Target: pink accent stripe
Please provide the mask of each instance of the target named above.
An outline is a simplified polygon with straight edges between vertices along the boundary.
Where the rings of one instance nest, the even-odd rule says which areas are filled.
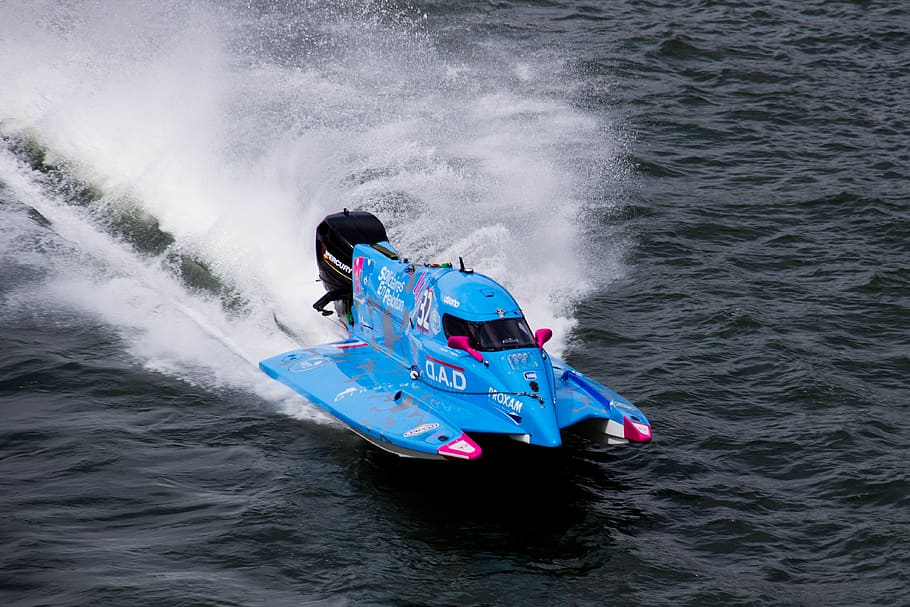
[[[352,284],[353,282],[354,291],[359,294],[361,289],[361,276],[363,264],[365,257],[358,257],[354,259],[353,265]]]
[[[426,283],[427,272],[421,272],[418,276],[415,286],[412,291],[415,296],[422,290]]]

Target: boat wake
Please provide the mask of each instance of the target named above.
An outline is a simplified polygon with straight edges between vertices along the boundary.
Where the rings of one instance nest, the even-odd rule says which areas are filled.
[[[562,350],[573,325],[572,307],[600,277],[619,273],[618,262],[584,263],[579,222],[598,185],[590,183],[590,166],[610,170],[614,149],[604,138],[605,124],[552,93],[552,79],[562,77],[556,56],[502,65],[499,53],[459,55],[436,42],[424,16],[373,3],[341,10],[327,2],[281,17],[256,10],[151,2],[71,7],[50,1],[0,7],[0,178],[10,202],[0,206],[9,233],[3,253],[23,267],[41,268],[42,277],[16,293],[36,305],[74,309],[114,326],[140,364],[201,384],[240,386],[281,400],[248,363],[297,343],[321,343],[337,337],[336,328],[309,309],[322,290],[316,280],[312,234],[321,216],[343,207],[369,210],[381,218],[400,247],[427,261],[451,261],[460,256],[513,291],[533,323],[555,328],[554,351]]]

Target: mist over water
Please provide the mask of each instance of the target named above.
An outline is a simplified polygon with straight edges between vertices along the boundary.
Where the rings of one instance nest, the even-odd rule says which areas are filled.
[[[552,325],[561,349],[572,326],[572,302],[595,281],[619,272],[619,265],[582,268],[577,217],[592,196],[583,163],[609,168],[611,150],[601,121],[551,94],[553,65],[466,55],[436,46],[422,12],[390,3],[311,3],[291,8],[263,5],[164,2],[59,4],[28,2],[5,6],[0,42],[0,128],[5,135],[35,141],[77,177],[99,190],[102,198],[85,208],[69,207],[65,196],[37,192],[40,178],[7,153],[0,170],[52,223],[52,228],[99,269],[94,273],[71,270],[84,262],[64,255],[59,274],[47,288],[59,299],[96,314],[130,334],[131,349],[149,365],[160,367],[202,366],[217,377],[233,364],[231,353],[255,360],[289,345],[274,326],[273,313],[310,344],[339,337],[334,327],[307,310],[323,289],[315,280],[313,230],[323,215],[345,208],[372,210],[386,223],[392,241],[406,257],[419,261],[456,261],[458,257],[511,287],[534,326]],[[143,210],[176,240],[168,250],[196,258],[249,302],[242,313],[227,313],[191,294],[157,268],[161,259],[140,259],[96,227],[98,213],[125,200]],[[205,335],[210,329],[236,346],[223,353]],[[195,317],[210,319],[206,326],[192,328]]]

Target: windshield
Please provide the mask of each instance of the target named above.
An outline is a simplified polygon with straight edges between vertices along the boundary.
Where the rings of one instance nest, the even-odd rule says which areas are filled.
[[[469,337],[472,348],[481,351],[494,351],[521,348],[536,347],[536,342],[524,318],[507,318],[484,322],[471,322],[446,314],[443,321],[446,338],[455,335],[463,335]]]

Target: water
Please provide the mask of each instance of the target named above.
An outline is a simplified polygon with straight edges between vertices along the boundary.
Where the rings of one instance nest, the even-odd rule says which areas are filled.
[[[910,203],[907,112],[910,69],[910,14],[902,4],[867,2],[558,3],[9,2],[0,7],[0,439],[0,596],[4,605],[236,604],[401,605],[910,605],[910,484],[907,467],[910,348]],[[492,453],[476,466],[417,465],[386,457],[258,372],[253,362],[294,344],[275,324],[276,315],[308,344],[338,335],[308,307],[318,296],[311,233],[321,216],[344,207],[372,209],[387,223],[393,242],[414,258],[465,260],[511,287],[534,325],[555,328],[558,349],[573,363],[635,400],[654,423],[655,442],[643,448],[612,448],[574,440],[563,451]]]

